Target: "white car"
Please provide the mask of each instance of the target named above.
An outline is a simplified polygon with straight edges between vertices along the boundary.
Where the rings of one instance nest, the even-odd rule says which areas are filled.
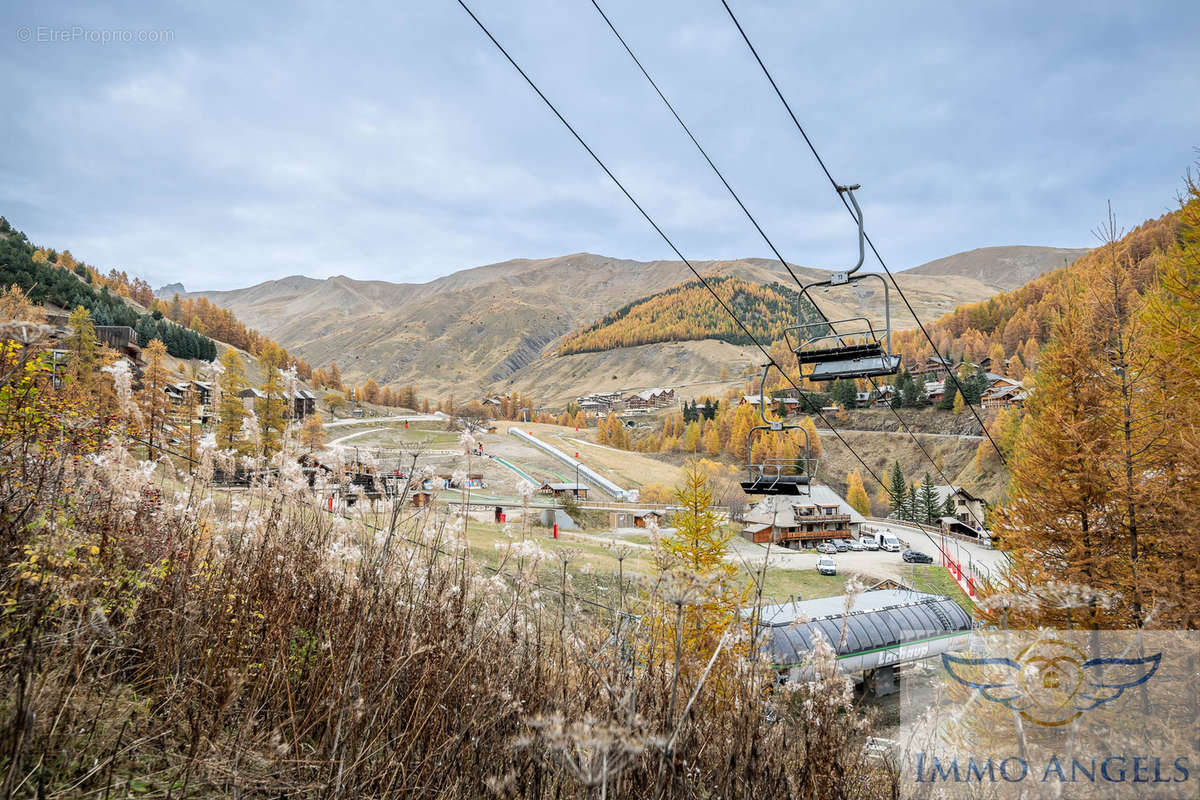
[[[819,543],[816,548],[819,553],[828,554],[835,554],[837,550],[836,546],[828,542]]]
[[[859,541],[867,551],[878,551],[880,547],[877,537],[873,534],[869,533],[865,533],[860,536]]]
[[[857,539],[852,538],[847,541],[850,551],[863,551],[867,549],[864,543]]]
[[[837,575],[836,563],[833,558],[829,556],[821,556],[816,563],[816,568],[819,573],[823,575]]]

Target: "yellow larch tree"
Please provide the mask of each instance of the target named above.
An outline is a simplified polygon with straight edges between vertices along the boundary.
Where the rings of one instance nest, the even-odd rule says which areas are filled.
[[[166,364],[167,351],[164,343],[158,339],[153,339],[141,351],[146,364],[142,376],[142,385],[137,397],[146,429],[145,430],[150,448],[162,447],[165,442],[171,408],[171,402],[165,388],[170,381],[170,373]]]
[[[854,469],[847,476],[847,493],[846,500],[849,505],[864,516],[871,516],[871,503],[870,498],[865,488],[862,476],[858,469]]]

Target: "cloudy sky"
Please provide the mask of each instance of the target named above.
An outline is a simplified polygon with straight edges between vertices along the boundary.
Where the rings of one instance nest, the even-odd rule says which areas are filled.
[[[6,101],[0,121],[0,212],[37,243],[62,248],[105,270],[116,266],[160,284],[180,280],[192,289],[232,288],[292,274],[419,281],[497,260],[588,251],[637,260],[674,257],[452,0],[423,2],[335,3],[4,3],[0,10],[0,88]],[[1009,244],[1087,246],[1108,199],[1126,228],[1170,209],[1200,139],[1200,3],[1177,2],[803,2],[741,0],[731,3],[839,182],[860,182],[868,230],[894,269],[976,247]],[[833,267],[851,257],[854,236],[847,217],[717,0],[603,0],[604,8],[791,262]],[[689,256],[699,259],[770,255],[586,0],[467,0],[474,10]]]

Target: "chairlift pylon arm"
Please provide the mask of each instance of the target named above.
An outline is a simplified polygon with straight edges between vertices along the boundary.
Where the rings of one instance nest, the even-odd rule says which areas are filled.
[[[764,363],[760,381],[760,391],[759,414],[764,424],[760,426],[754,426],[748,434],[747,443],[747,450],[748,458],[752,447],[754,432],[761,430],[777,432],[795,430],[800,431],[804,437],[804,453],[808,453],[810,449],[809,434],[803,426],[795,424],[788,424],[782,420],[768,419],[765,414],[765,381],[770,368],[774,366],[782,372],[782,368],[773,362]]]
[[[811,288],[822,286],[844,285],[863,265],[865,261],[865,239],[864,216],[853,192],[861,187],[858,183],[850,186],[837,186],[838,194],[845,194],[849,196],[853,214],[857,222],[858,228],[858,242],[859,256],[855,265],[847,270],[834,272],[829,278],[819,281],[811,282],[802,287],[800,294],[805,297]]]
[[[779,368],[782,375],[782,369],[772,362],[763,365],[763,370],[760,379],[760,391],[759,414],[764,424],[768,429],[775,430],[780,430],[783,424],[781,420],[769,420],[765,415],[765,381],[770,368],[774,365]]]

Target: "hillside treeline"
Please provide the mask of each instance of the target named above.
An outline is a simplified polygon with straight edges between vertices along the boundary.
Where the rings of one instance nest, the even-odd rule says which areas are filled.
[[[74,260],[68,251],[60,255],[34,248],[23,234],[12,229],[7,220],[0,216],[0,287],[18,286],[34,303],[54,305],[69,312],[80,307],[88,310],[92,324],[107,326],[127,326],[135,329],[143,346],[156,338],[165,343],[167,353],[177,358],[212,361],[217,355],[216,345],[210,338],[195,330],[164,320],[163,315],[153,308],[147,313],[140,313],[110,291],[109,287],[94,270]]]
[[[1099,248],[1086,254],[1074,263],[1045,274],[1014,290],[1001,293],[981,302],[964,304],[926,326],[942,355],[953,360],[980,363],[983,358],[991,356],[991,370],[1019,380],[1036,366],[1038,352],[1052,334],[1064,285],[1092,274],[1105,256]],[[1160,218],[1145,222],[1122,238],[1119,245],[1131,287],[1139,293],[1154,282],[1162,266],[1164,255],[1179,236],[1178,213],[1170,213]],[[908,363],[918,363],[935,353],[919,330],[911,329],[895,333],[896,345]]]
[[[125,325],[137,329],[143,345],[150,341],[141,335],[151,335],[150,326],[161,332],[154,337],[165,341],[170,355],[179,358],[198,358],[211,361],[216,357],[216,348],[202,343],[197,337],[221,342],[248,352],[257,358],[267,346],[280,347],[277,343],[241,322],[231,311],[218,307],[203,297],[181,298],[177,295],[169,301],[156,297],[148,282],[113,268],[106,274],[95,267],[75,258],[70,251],[36,247],[0,216],[0,286],[19,285],[35,303],[49,303],[69,311],[81,305],[87,308],[95,325]],[[286,360],[295,366],[300,377],[308,380],[313,368],[305,361],[283,350]],[[168,332],[160,324],[164,318],[185,330]],[[127,299],[146,309],[145,314],[138,311],[120,298]],[[148,327],[137,325],[144,317],[152,320]]]
[[[753,344],[750,337],[733,321],[728,313],[699,281],[689,281],[656,294],[631,302],[589,326],[564,338],[558,349],[559,356],[664,342],[715,339],[739,345]],[[797,308],[801,309],[805,322],[819,321],[819,316],[807,300],[802,303],[797,292],[779,283],[759,284],[734,277],[712,276],[705,279],[759,342],[771,342],[782,338],[784,329],[797,324]]]
[[[956,325],[972,324],[1001,337],[1014,325],[1042,342],[1033,391],[1023,416],[1010,411],[992,423],[1002,447],[1009,451],[1010,482],[1007,502],[995,515],[994,536],[1011,557],[1010,583],[989,599],[990,610],[1016,624],[1102,628],[1200,628],[1200,561],[1194,539],[1200,527],[1200,248],[1200,187],[1189,179],[1181,210],[1122,236],[1111,214],[1102,227],[1103,244],[1070,268],[1035,282],[1019,308],[1013,292],[995,305],[995,313],[970,309],[952,320]]]

